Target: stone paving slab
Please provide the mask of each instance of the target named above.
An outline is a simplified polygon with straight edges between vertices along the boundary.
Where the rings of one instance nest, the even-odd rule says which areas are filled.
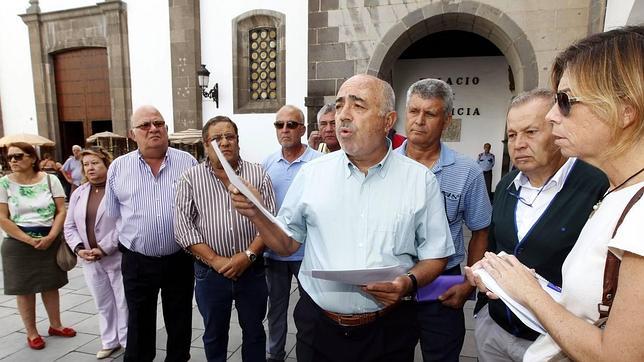
[[[0,361],[14,361],[18,362],[59,361],[71,362],[96,361],[95,353],[101,348],[98,325],[98,319],[95,304],[87,287],[82,272],[81,264],[68,273],[70,283],[60,289],[61,299],[61,317],[65,325],[76,329],[78,333],[76,337],[68,338],[46,336],[49,323],[40,297],[37,298],[37,327],[48,345],[44,350],[36,351],[29,349],[26,343],[26,337],[22,322],[18,313],[14,296],[5,296],[0,287]],[[193,299],[191,361],[206,361],[202,338],[204,326],[195,301]],[[475,362],[477,357],[473,334],[473,325],[472,311],[474,303],[470,300],[464,307],[466,331],[465,342],[460,358],[460,362]],[[300,297],[294,280],[289,301],[288,333],[286,342],[287,362],[296,362],[295,337],[296,330],[292,316],[295,305]],[[233,306],[229,336],[228,361],[241,361],[241,330],[237,318],[237,313]],[[154,361],[164,361],[167,336],[164,325],[163,314],[160,299],[157,308],[157,349]],[[104,360],[107,361],[123,361],[123,350]],[[417,345],[415,361],[422,361],[420,350]],[[263,324],[267,330],[266,319]]]

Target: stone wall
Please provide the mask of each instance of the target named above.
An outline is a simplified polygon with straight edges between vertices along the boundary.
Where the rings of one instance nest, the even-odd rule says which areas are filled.
[[[450,30],[461,30],[473,32],[487,38],[503,52],[512,68],[517,92],[540,86],[547,86],[549,68],[555,55],[574,41],[602,28],[604,3],[591,5],[589,0],[483,0],[477,1],[397,0],[309,0],[309,44],[308,55],[309,76],[306,102],[310,116],[324,103],[324,99],[330,100],[346,78],[358,73],[374,74],[384,79],[390,79],[393,64],[407,47],[417,40],[435,32]]]
[[[36,1],[32,1],[32,5],[22,17],[28,28],[30,45],[34,90],[38,123],[38,133],[58,142],[58,117],[53,69],[53,53],[80,47],[107,47],[108,58],[113,132],[123,135],[127,134],[129,118],[132,112],[131,97],[131,89],[127,32],[126,4],[121,1],[106,1],[93,6],[46,13],[41,13]]]
[[[197,80],[197,71],[200,67],[201,61],[201,46],[200,13],[199,0],[168,0],[169,6],[171,65],[172,75],[172,89],[174,128],[175,133],[189,128],[202,129],[202,95]]]

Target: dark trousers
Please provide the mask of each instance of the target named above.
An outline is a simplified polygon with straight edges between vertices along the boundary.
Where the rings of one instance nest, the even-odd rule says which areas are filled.
[[[304,290],[300,289],[300,298],[293,313],[297,330],[297,342],[296,346],[297,358],[299,362],[328,361],[384,361],[413,361],[415,345],[418,339],[418,326],[416,318],[416,303],[411,301],[403,302],[387,314],[370,323],[361,326],[351,327],[343,327],[328,318],[320,307],[316,305]]]
[[[227,356],[228,336],[232,304],[234,300],[238,316],[238,320],[242,330],[242,360],[251,362],[258,361],[265,361],[265,353],[266,337],[262,322],[266,313],[267,289],[263,264],[263,260],[257,260],[235,281],[223,276],[199,261],[194,263],[194,269],[196,282],[195,293],[197,304],[204,321],[204,329],[203,340],[207,361],[225,361]]]
[[[459,361],[459,356],[463,345],[465,333],[465,329],[463,309],[455,309],[445,306],[439,301],[431,301],[418,303],[418,319],[420,326],[420,339],[422,352],[424,361]],[[443,272],[442,275],[461,275],[460,267],[456,266]]]
[[[492,192],[493,190],[491,186],[492,186],[492,170],[488,170],[490,171],[484,171],[483,173],[487,191],[491,199]]]
[[[125,295],[129,311],[128,324],[127,346],[124,361],[152,361],[156,353],[156,320],[158,295],[161,290],[163,314],[168,337],[166,347],[167,352],[165,361],[186,361],[190,359],[189,353],[192,333],[191,325],[192,317],[192,301],[194,281],[191,257],[182,251],[163,257],[149,257],[132,251],[119,244],[119,248],[122,252],[122,270]]]
[[[285,347],[288,326],[287,319],[292,277],[297,278],[300,269],[301,261],[280,261],[266,258],[266,279],[268,288],[269,300],[267,317],[269,334],[267,352],[270,358],[278,360],[284,360],[286,356]]]

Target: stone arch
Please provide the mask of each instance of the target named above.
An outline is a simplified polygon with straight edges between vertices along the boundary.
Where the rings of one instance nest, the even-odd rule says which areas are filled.
[[[406,48],[418,40],[433,33],[449,30],[460,30],[475,33],[489,40],[499,48],[506,58],[513,72],[516,92],[519,92],[537,87],[539,78],[538,68],[535,54],[533,48],[524,31],[506,14],[494,7],[475,1],[465,1],[458,4],[445,4],[441,2],[430,4],[410,13],[394,26],[381,38],[374,51],[367,68],[367,73],[374,75],[386,80],[391,80],[391,70],[395,62]]]

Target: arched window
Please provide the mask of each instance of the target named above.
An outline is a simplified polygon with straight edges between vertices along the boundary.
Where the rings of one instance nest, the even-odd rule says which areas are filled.
[[[234,113],[273,113],[285,104],[285,56],[284,35],[285,23],[283,14],[268,10],[253,10],[239,16],[233,20],[233,39]]]

